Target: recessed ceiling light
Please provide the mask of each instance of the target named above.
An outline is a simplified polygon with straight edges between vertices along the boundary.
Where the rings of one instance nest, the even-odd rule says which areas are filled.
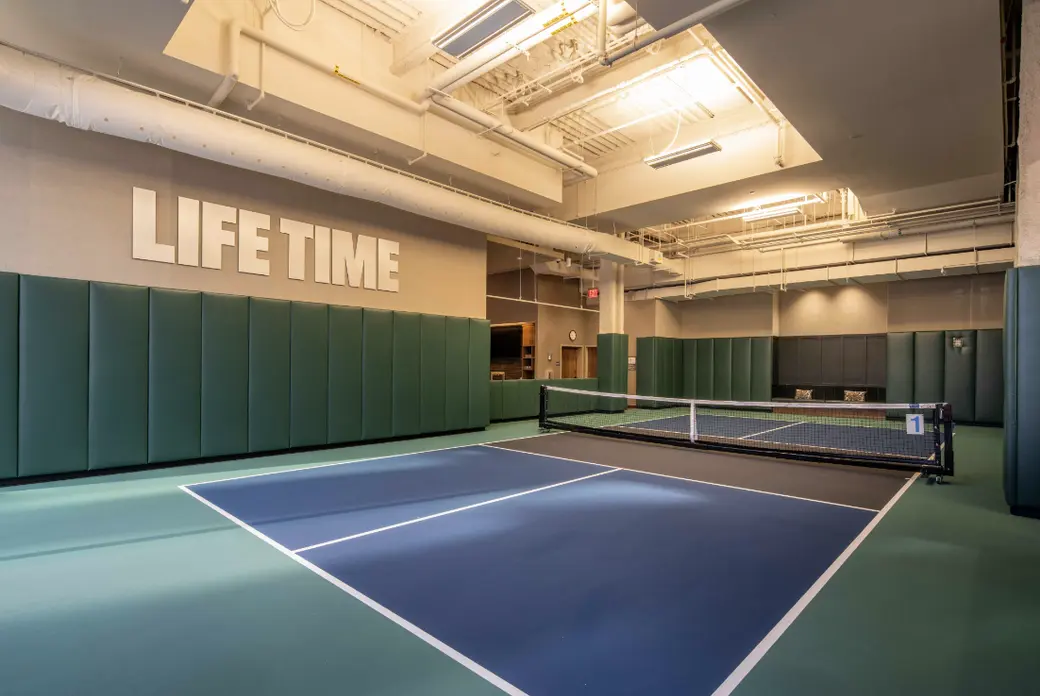
[[[712,140],[705,142],[698,143],[667,152],[645,158],[644,162],[654,169],[658,169],[699,157],[721,151],[721,146]]]

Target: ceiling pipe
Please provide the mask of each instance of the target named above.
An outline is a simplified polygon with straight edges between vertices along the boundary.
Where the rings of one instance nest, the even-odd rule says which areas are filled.
[[[320,72],[337,76],[362,90],[415,115],[421,115],[429,109],[430,101],[419,103],[373,84],[363,82],[345,72],[338,66],[332,67],[257,29],[244,25],[236,19],[227,24],[228,59],[227,74],[208,104],[216,109],[221,106],[240,79],[240,51],[241,37],[245,36],[282,53]],[[523,147],[551,160],[569,169],[574,169],[589,177],[597,177],[597,171],[574,156],[540,142],[504,124],[497,119],[455,100],[437,100],[438,104],[464,117],[488,130],[492,130]]]
[[[710,54],[705,50],[699,50],[647,71],[628,80],[623,81],[601,91],[573,103],[530,126],[526,130],[533,130],[557,120],[600,100],[677,69],[685,64],[697,59],[708,58]]]
[[[714,3],[663,28],[636,41],[629,46],[603,58],[601,64],[609,67],[614,63],[655,43],[672,37],[702,23],[720,15],[742,4],[748,0],[718,0]]]
[[[598,171],[580,159],[555,148],[463,102],[448,96],[434,96],[432,100],[435,104],[469,120],[517,144],[541,155],[565,167],[579,172],[592,179],[598,175]]]
[[[1013,214],[999,216],[947,222],[916,226],[896,228],[842,237],[840,241],[844,243],[850,243],[879,240],[887,240],[922,234],[935,233],[967,228],[1006,224],[1013,224],[1017,216]]]
[[[227,24],[227,51],[228,61],[225,77],[207,104],[216,108],[222,105],[240,79],[240,38],[244,36],[294,59],[320,72],[339,77],[357,88],[416,115],[424,113],[428,108],[428,104],[420,104],[408,98],[348,74],[339,67],[314,58],[292,46],[258,29],[245,25],[238,20],[233,20]]]
[[[278,130],[125,81],[89,74],[0,44],[0,106],[74,128],[158,146],[203,159],[296,182],[325,191],[379,203],[422,216],[485,233],[623,263],[669,266],[658,251],[615,237],[508,207]]]
[[[608,11],[609,7],[608,0],[599,0],[598,24],[597,28],[598,50],[598,55],[601,63],[606,60],[608,55],[607,44]]]

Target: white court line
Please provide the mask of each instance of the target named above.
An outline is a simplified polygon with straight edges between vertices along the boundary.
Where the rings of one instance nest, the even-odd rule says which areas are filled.
[[[484,445],[485,443],[473,443],[411,452],[407,452],[326,463],[273,471],[262,472],[188,484],[187,485],[195,487],[238,480],[298,472],[310,470],[399,457],[405,457]],[[497,440],[492,442],[508,442],[560,434],[556,432],[548,432]],[[359,442],[352,445],[343,445],[346,447],[367,445],[363,442]]]
[[[738,439],[742,440],[757,436],[762,435],[798,425],[802,425],[804,422],[795,422],[783,426],[748,435],[738,438]]]
[[[194,498],[287,556],[406,630],[431,646],[497,687],[510,696],[527,696],[526,693],[421,629],[319,567],[304,559],[198,494],[185,485],[180,485],[180,489]]]
[[[877,514],[875,509],[846,504],[803,497],[763,490],[755,489],[703,480],[621,467],[611,467],[601,464],[559,456],[500,447],[492,444],[483,444],[482,447],[529,455],[585,464],[592,466],[624,471],[651,476],[673,479],[690,483],[695,483],[790,499],[826,505],[859,510]]]
[[[422,522],[444,516],[496,503],[531,494],[609,474],[619,470],[615,468],[594,474],[512,494],[505,496],[425,516],[331,540],[296,549],[291,552],[297,554],[386,531]]]
[[[912,475],[898,492],[889,501],[788,612],[770,631],[715,691],[711,696],[729,696],[803,611],[885,516],[920,476],[920,471]]]

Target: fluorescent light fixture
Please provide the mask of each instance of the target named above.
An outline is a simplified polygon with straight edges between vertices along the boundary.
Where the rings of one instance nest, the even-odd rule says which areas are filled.
[[[695,158],[722,151],[720,145],[712,140],[691,145],[667,152],[645,158],[644,162],[655,170],[672,165]]]
[[[527,5],[517,0],[491,0],[480,7],[431,39],[434,46],[448,54],[458,58],[462,58],[506,31],[533,13]]]
[[[801,214],[801,208],[796,205],[788,205],[762,209],[748,213],[742,216],[743,220],[749,222],[764,220],[791,215]]]

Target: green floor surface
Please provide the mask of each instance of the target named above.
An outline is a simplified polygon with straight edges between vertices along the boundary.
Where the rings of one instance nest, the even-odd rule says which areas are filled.
[[[533,435],[537,426],[529,422],[493,426],[487,432],[0,489],[0,691],[4,696],[302,694],[463,696],[498,693],[497,689],[177,489],[178,485],[250,473]],[[1001,430],[960,427],[957,437],[958,475],[949,486],[914,485],[737,690],[737,696],[828,694],[1040,694],[1040,663],[1034,658],[1040,641],[1040,521],[1010,517],[1003,503],[1000,486]]]

